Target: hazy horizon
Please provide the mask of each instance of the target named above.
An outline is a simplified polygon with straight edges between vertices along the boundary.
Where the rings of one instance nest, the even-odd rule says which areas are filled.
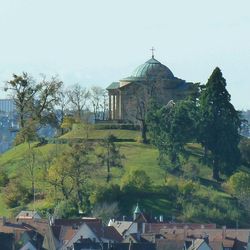
[[[112,82],[130,75],[135,68],[146,61],[151,57],[150,47],[155,46],[155,58],[170,68],[174,75],[187,81],[205,83],[216,66],[220,67],[227,82],[227,88],[232,98],[232,102],[237,109],[250,109],[249,87],[250,77],[250,56],[250,36],[249,31],[250,17],[249,13],[250,3],[246,0],[237,2],[224,0],[218,1],[179,0],[175,1],[159,0],[153,2],[145,0],[130,1],[108,0],[104,1],[90,0],[39,0],[35,1],[29,0],[3,0],[0,4],[0,25],[1,31],[0,52],[0,87],[3,88],[3,82],[11,78],[12,73],[28,72],[35,77],[40,73],[51,75],[58,74],[67,86],[77,83],[87,86],[98,85],[105,88]],[[0,97],[6,96],[2,91]]]

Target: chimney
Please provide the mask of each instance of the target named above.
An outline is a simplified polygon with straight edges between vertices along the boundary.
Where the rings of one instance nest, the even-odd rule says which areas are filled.
[[[226,237],[226,226],[223,226],[222,229],[222,239],[223,241]]]
[[[124,214],[123,216],[123,221],[127,220],[126,219],[126,216]]]
[[[209,246],[209,236],[206,232],[204,236],[204,240]]]

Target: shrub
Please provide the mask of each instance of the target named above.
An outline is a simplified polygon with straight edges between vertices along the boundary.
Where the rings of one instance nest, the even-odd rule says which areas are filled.
[[[54,217],[57,219],[63,218],[67,218],[78,215],[79,211],[77,211],[75,204],[68,200],[62,200],[64,201],[60,201],[55,207],[54,212]]]
[[[95,190],[90,196],[90,202],[94,207],[96,204],[100,204],[104,202],[108,202],[111,203],[118,200],[121,197],[122,193],[120,189],[119,185],[118,185],[110,184],[112,185],[98,186]]]
[[[242,192],[246,192],[250,194],[250,174],[243,172],[238,172],[232,175],[227,183],[227,186],[232,193],[236,195],[242,193]]]
[[[125,174],[122,178],[121,183],[121,189],[126,191],[129,190],[133,190],[137,191],[142,190],[147,190],[149,189],[151,185],[151,181],[149,176],[148,176],[144,170],[135,170],[126,175]]]
[[[7,185],[8,181],[9,181],[8,176],[6,172],[6,171],[3,170],[5,169],[0,168],[0,187],[3,187]]]
[[[182,166],[183,172],[184,172],[183,174],[184,178],[190,179],[193,180],[197,180],[198,178],[198,174],[199,176],[200,171],[199,167],[195,164],[191,162],[188,162]]]
[[[101,218],[103,222],[107,224],[110,218],[115,218],[119,215],[119,211],[118,202],[113,202],[111,203],[105,202],[101,203],[97,203],[93,208],[93,210],[92,215],[97,218]]]
[[[4,189],[4,200],[7,206],[11,208],[13,208],[29,202],[32,198],[32,195],[26,187],[24,187],[23,183],[19,180],[16,178],[12,178],[14,179],[11,179]]]

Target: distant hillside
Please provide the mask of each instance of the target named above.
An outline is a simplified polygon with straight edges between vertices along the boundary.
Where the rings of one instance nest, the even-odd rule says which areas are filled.
[[[245,211],[238,208],[238,204],[223,185],[212,180],[212,176],[211,169],[204,165],[201,160],[203,152],[199,144],[188,144],[187,149],[189,156],[188,160],[183,159],[183,170],[177,174],[166,172],[158,164],[158,150],[151,145],[147,145],[140,143],[139,131],[114,129],[110,130],[96,130],[93,126],[89,127],[86,133],[86,127],[78,125],[71,131],[62,136],[61,139],[67,140],[83,138],[100,140],[112,133],[117,139],[122,141],[116,143],[120,148],[121,153],[125,156],[123,169],[111,168],[111,186],[106,186],[106,168],[96,173],[96,177],[92,182],[101,186],[104,191],[108,188],[113,192],[112,185],[120,185],[122,177],[127,175],[137,169],[144,170],[151,180],[151,185],[149,189],[145,190],[135,190],[127,192],[124,191],[120,193],[118,198],[120,213],[126,215],[130,215],[135,204],[139,202],[144,211],[154,216],[162,215],[169,220],[175,219],[179,221],[201,222],[214,222],[220,224],[235,225],[236,221],[239,221],[240,226],[249,226]],[[23,156],[28,148],[28,144],[23,144],[9,150],[0,156],[0,167],[6,171],[10,179],[22,171],[24,165]],[[25,204],[21,207],[7,210],[1,201],[0,195],[0,213],[5,214],[16,212],[23,207],[32,208],[36,208],[41,211],[53,208],[56,205],[48,194],[52,191],[48,183],[41,181],[38,173],[36,187],[40,195],[35,203]],[[68,147],[67,143],[60,144],[56,141],[35,148],[36,142],[31,145],[45,160],[52,156],[52,160],[59,157]],[[24,185],[29,185],[27,181]]]

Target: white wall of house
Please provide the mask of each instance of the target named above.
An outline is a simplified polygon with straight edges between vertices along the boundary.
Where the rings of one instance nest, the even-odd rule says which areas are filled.
[[[94,241],[98,242],[100,241],[99,239],[86,223],[83,223],[79,228],[78,230],[72,238],[72,239],[67,242],[65,242],[62,248],[62,250],[67,250],[68,247],[73,247],[73,244],[82,237],[83,238],[89,238]]]

